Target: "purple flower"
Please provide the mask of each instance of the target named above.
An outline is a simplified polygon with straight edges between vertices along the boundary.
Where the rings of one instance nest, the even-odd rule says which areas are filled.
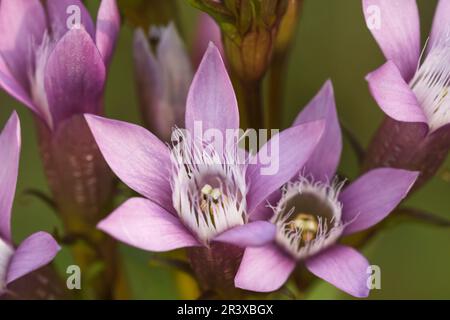
[[[368,26],[388,61],[382,66],[367,76],[370,90],[376,101],[389,118],[385,122],[375,137],[369,149],[366,166],[367,169],[380,166],[387,166],[421,171],[422,175],[416,187],[432,177],[445,159],[450,147],[450,98],[447,93],[450,80],[450,71],[448,62],[450,55],[450,25],[447,18],[450,13],[450,3],[446,1],[439,1],[426,49],[421,56],[420,28],[419,17],[416,1],[412,0],[363,0],[363,7]]]
[[[51,0],[43,2],[38,0],[2,0],[0,7],[0,84],[7,92],[27,106],[35,114],[41,154],[49,184],[60,214],[73,224],[87,224],[95,225],[104,214],[103,210],[109,203],[114,185],[114,176],[102,158],[83,116],[84,112],[98,114],[102,112],[103,98],[107,69],[113,52],[120,23],[118,10],[115,0],[103,0],[99,9],[96,26],[80,0]],[[74,216],[84,216],[83,222],[74,222]]]
[[[47,0],[43,6],[39,0],[2,0],[0,4],[0,66],[0,85],[10,94],[23,103],[51,128],[55,129],[63,121],[76,114],[87,113],[99,114],[102,109],[102,100],[106,76],[106,68],[111,58],[119,27],[119,15],[115,0],[103,0],[100,7],[96,27],[81,0]],[[80,18],[79,25],[77,19],[78,13]]]
[[[417,178],[417,173],[403,170],[383,168],[371,171],[361,177],[341,191],[343,185],[334,177],[342,147],[340,128],[337,119],[332,86],[328,81],[319,93],[298,117],[294,125],[317,119],[326,119],[326,130],[318,146],[302,170],[299,178],[286,184],[281,195],[276,195],[270,221],[276,226],[276,235],[272,240],[264,245],[247,248],[235,279],[235,285],[240,288],[253,291],[268,292],[277,290],[284,284],[298,263],[304,263],[309,271],[355,297],[366,297],[369,292],[367,285],[369,263],[360,253],[350,247],[338,244],[339,238],[370,228],[388,215],[407,194]]]
[[[18,173],[19,157],[21,141],[20,134],[20,126],[17,114],[14,113],[9,120],[0,136],[0,161],[2,165],[0,168],[0,274],[0,296],[6,290],[6,286],[14,281],[47,264],[53,259],[60,248],[50,234],[43,232],[38,232],[25,239],[18,247],[14,247],[11,232],[11,214]]]
[[[146,126],[161,140],[169,142],[173,127],[184,127],[184,123],[186,99],[193,74],[190,58],[176,30],[175,26],[172,22],[166,27],[152,27],[150,31],[150,40],[141,28],[135,31],[133,52],[134,56],[135,73],[139,98],[142,112]],[[149,40],[155,44],[154,48],[150,48]]]
[[[97,226],[102,230],[124,242],[142,249],[152,251],[166,251],[184,247],[208,246],[227,231],[233,230],[233,236],[243,244],[259,245],[261,241],[274,235],[275,229],[272,224],[262,221],[253,221],[252,217],[259,206],[272,193],[288,181],[302,168],[317,144],[323,131],[323,121],[317,121],[293,127],[275,136],[261,148],[258,155],[278,148],[280,157],[273,157],[279,170],[271,175],[262,175],[264,165],[257,156],[252,164],[242,164],[239,160],[242,154],[239,150],[235,139],[229,140],[220,148],[205,137],[210,130],[224,134],[230,130],[234,133],[239,127],[239,116],[235,93],[218,50],[212,43],[206,52],[193,81],[187,99],[185,124],[187,130],[175,129],[173,147],[169,148],[152,134],[144,129],[134,125],[90,115],[85,116],[103,155],[111,168],[122,181],[145,198],[134,198],[127,201]],[[202,128],[200,132],[196,129],[199,123]],[[204,140],[199,139],[204,133]]]

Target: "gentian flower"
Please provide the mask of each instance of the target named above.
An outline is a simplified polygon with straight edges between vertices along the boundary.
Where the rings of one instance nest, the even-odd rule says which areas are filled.
[[[177,32],[174,24],[170,23],[167,27],[151,27],[149,37],[140,29],[135,30],[133,51],[136,81],[141,110],[147,128],[163,141],[170,141],[173,126],[184,127],[184,123],[186,99],[193,74],[190,58]]]
[[[446,157],[450,148],[450,100],[447,94],[450,76],[448,61],[450,54],[450,26],[448,19],[450,12],[450,2],[443,0],[439,1],[426,49],[421,56],[420,27],[418,10],[416,0],[363,0],[364,12],[369,28],[388,61],[382,66],[367,76],[370,90],[374,98],[388,117],[375,136],[367,154],[366,169],[385,166],[421,171],[421,176],[415,188],[420,186],[435,174]]]
[[[214,131],[224,135],[228,132],[236,133],[239,127],[239,113],[234,91],[218,49],[212,43],[204,56],[189,91],[186,108],[185,131],[176,128],[173,137],[173,148],[169,148],[148,131],[135,125],[86,114],[87,121],[103,155],[111,168],[122,181],[145,198],[131,198],[100,223],[97,227],[115,238],[128,244],[145,250],[158,252],[187,247],[211,248],[216,241],[229,242],[238,239],[241,244],[259,244],[264,238],[274,236],[275,228],[268,222],[252,220],[252,216],[260,204],[272,193],[297,173],[313,151],[323,131],[323,121],[318,121],[293,127],[276,135],[260,149],[258,155],[267,154],[269,150],[279,150],[279,156],[273,152],[273,160],[278,170],[272,174],[263,174],[264,165],[259,155],[252,164],[243,163],[236,139],[227,140],[219,146],[208,138],[208,132]],[[233,270],[220,270],[220,278],[234,277]],[[227,264],[232,253],[225,250],[219,260]],[[197,263],[206,268],[208,261],[203,260]],[[212,271],[203,269],[203,276]],[[209,257],[218,257],[213,252]],[[215,289],[221,285],[216,282]]]
[[[43,3],[38,0],[1,0],[0,8],[0,86],[12,96],[27,106],[35,114],[42,156],[48,180],[59,210],[68,221],[68,216],[84,216],[96,223],[102,209],[109,200],[113,187],[113,176],[101,156],[82,115],[86,113],[101,114],[107,69],[110,62],[119,28],[119,14],[115,0],[103,0],[100,6],[96,27],[81,1],[77,0],[50,0]]]
[[[271,205],[272,215],[269,221],[276,226],[276,235],[272,240],[261,246],[253,246],[246,249],[235,279],[235,285],[239,288],[260,292],[269,292],[277,290],[285,283],[297,264],[304,264],[309,271],[355,297],[366,297],[369,292],[367,283],[369,263],[361,254],[351,247],[338,244],[339,238],[370,228],[388,215],[408,193],[417,178],[418,173],[397,169],[382,168],[370,171],[342,190],[343,184],[334,177],[342,147],[341,135],[336,113],[332,86],[328,81],[319,93],[298,117],[294,125],[323,118],[327,124],[325,132],[318,146],[300,173],[300,177],[285,184],[281,195]]]
[[[11,214],[18,173],[19,159],[21,141],[20,134],[20,126],[18,116],[14,113],[9,120],[0,136],[0,154],[2,165],[0,169],[0,279],[0,296],[6,293],[8,285],[30,273],[46,265],[53,260],[60,248],[52,236],[45,232],[37,232],[27,238],[17,247],[14,247],[11,232]]]

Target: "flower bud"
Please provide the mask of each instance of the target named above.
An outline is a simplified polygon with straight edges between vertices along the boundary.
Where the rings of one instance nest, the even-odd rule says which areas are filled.
[[[172,23],[165,27],[151,27],[149,38],[140,28],[135,32],[134,43],[134,55],[135,75],[141,109],[146,126],[163,141],[170,141],[173,126],[184,127],[184,119],[187,94],[193,75],[191,62],[182,42],[176,31],[175,27]]]

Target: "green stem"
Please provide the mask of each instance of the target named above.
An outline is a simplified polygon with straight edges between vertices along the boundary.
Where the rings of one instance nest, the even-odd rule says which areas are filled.
[[[264,107],[262,93],[262,80],[246,81],[242,80],[235,77],[235,88],[242,119],[242,127],[256,129],[256,130],[264,128]]]

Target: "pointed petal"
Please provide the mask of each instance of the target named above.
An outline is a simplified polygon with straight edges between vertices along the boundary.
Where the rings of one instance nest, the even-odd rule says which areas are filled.
[[[240,267],[235,278],[235,286],[242,289],[258,292],[270,292],[278,290],[287,280],[294,269],[296,264],[295,260],[285,254],[274,243],[263,247],[253,248],[246,248]]]
[[[158,252],[168,251],[185,247],[200,246],[199,242],[195,239],[192,235],[181,223],[179,219],[156,204],[144,198],[132,198],[123,204],[106,218],[98,224],[98,228],[119,240],[130,245],[144,250]]]
[[[306,260],[305,264],[309,271],[318,277],[330,283],[341,290],[353,296],[361,298],[368,296],[370,290],[367,284],[369,263],[365,257],[352,248],[340,245],[336,245],[313,257]]]
[[[172,205],[170,181],[171,169],[171,162],[169,150],[166,146],[152,134],[143,128],[129,123],[108,119],[90,115],[85,115],[86,119],[97,143],[106,161],[117,176],[132,189],[163,207],[168,211],[172,211]]]
[[[2,0],[0,3],[0,52],[5,62],[14,78],[26,92],[29,88],[29,73],[33,65],[33,53],[36,48],[42,41],[44,33],[46,29],[46,22],[45,13],[39,0]],[[2,69],[0,72],[5,73]]]
[[[200,123],[204,131],[211,129],[220,130],[223,134],[226,129],[235,129],[239,128],[239,113],[236,98],[233,87],[218,49],[211,43],[208,48],[196,73],[188,94],[186,110],[186,127],[192,134],[194,131],[194,125]]]
[[[368,82],[371,93],[374,98],[383,111],[390,117],[396,120],[404,122],[418,122],[427,123],[427,119],[415,95],[408,85],[401,76],[399,71],[393,62],[389,61],[382,66],[368,75],[367,75],[366,79]]]
[[[120,28],[120,14],[117,5],[116,0],[102,0],[99,10],[97,19],[96,36],[96,43],[99,50],[104,60],[105,65],[108,66],[110,62],[113,53]]]
[[[441,39],[448,39],[450,32],[450,22],[448,18],[450,14],[450,0],[439,0],[434,16],[432,28],[428,45],[428,48],[432,47],[438,41]]]
[[[14,98],[29,108],[34,112],[39,115],[39,111],[34,105],[31,99],[29,94],[20,83],[16,80],[14,76],[9,69],[0,53],[0,87],[2,88]]]
[[[392,60],[398,68],[403,78],[408,82],[413,76],[418,65],[421,50],[420,37],[420,28],[419,15],[416,0],[363,0],[363,9],[367,24],[369,28],[379,45],[387,60]]]
[[[332,83],[329,79],[324,85],[319,92],[298,116],[293,126],[308,122],[320,120],[324,119],[326,121],[324,133],[319,144],[305,166],[305,173],[310,174],[318,181],[330,181],[333,177],[338,167],[342,150],[342,140],[341,131],[337,114],[333,87]]]
[[[344,234],[351,234],[368,228],[376,224],[386,217],[407,195],[418,177],[419,173],[405,170],[386,168],[381,168],[370,171],[355,181],[342,192],[339,199],[343,206],[342,218],[345,223],[349,223],[344,230]]]
[[[256,247],[265,245],[270,242],[274,240],[276,232],[276,228],[274,224],[264,221],[257,221],[255,222],[251,222],[231,229],[224,232],[215,238],[214,241],[222,242],[231,244],[242,247]]]
[[[95,39],[95,30],[93,21],[88,11],[81,0],[47,0],[46,4],[51,28],[54,39],[61,39],[68,31],[83,28],[85,29],[92,39]],[[73,23],[76,22],[76,15],[80,14],[80,26],[74,26]]]
[[[10,263],[7,276],[7,284],[8,284],[21,277],[46,265],[52,261],[60,249],[59,245],[56,242],[51,235],[45,232],[37,232],[26,239],[22,242],[15,252]]]
[[[55,48],[49,57],[46,68],[45,77],[45,88],[47,95],[50,111],[53,117],[53,121],[54,125],[76,114],[89,113],[96,113],[100,112],[105,80],[105,66],[101,56],[91,38],[84,29],[75,29],[68,32],[57,44]]]
[[[14,112],[8,121],[0,136],[0,209],[0,238],[11,243],[11,213],[16,187],[18,172],[19,160],[21,144],[20,127],[19,119],[16,113]]]
[[[274,192],[300,172],[300,171],[313,153],[323,134],[325,125],[324,121],[316,121],[289,128],[274,137],[261,148],[254,160],[257,163],[249,165],[247,172],[247,181],[250,187],[247,195],[248,207],[250,214]]]

